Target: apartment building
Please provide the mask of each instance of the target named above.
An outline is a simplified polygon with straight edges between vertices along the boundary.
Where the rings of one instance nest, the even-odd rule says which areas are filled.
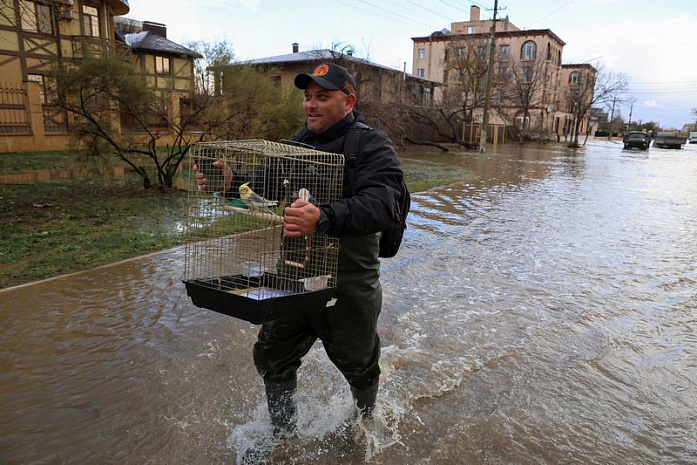
[[[63,149],[69,144],[71,123],[69,115],[51,104],[55,86],[53,74],[57,66],[78,67],[85,57],[94,56],[120,49],[130,53],[136,70],[144,75],[144,84],[171,94],[173,105],[183,114],[187,111],[188,99],[193,89],[193,59],[198,55],[166,39],[166,28],[156,23],[136,24],[136,29],[125,35],[117,31],[115,18],[125,15],[131,10],[127,0],[6,0],[0,3],[0,100],[0,152]]]
[[[569,103],[570,86],[581,74],[596,73],[590,65],[561,65],[565,42],[549,29],[522,30],[506,18],[497,21],[494,45],[494,64],[490,105],[489,121],[492,125],[564,135],[571,130],[572,110]],[[493,20],[481,20],[479,7],[471,5],[469,21],[451,23],[451,28],[437,31],[426,37],[413,37],[413,73],[417,76],[445,83],[434,99],[440,103],[456,94],[460,100],[459,104],[468,108],[465,121],[472,125],[482,121],[490,47],[490,32]],[[585,131],[589,122],[584,120],[581,130]]]

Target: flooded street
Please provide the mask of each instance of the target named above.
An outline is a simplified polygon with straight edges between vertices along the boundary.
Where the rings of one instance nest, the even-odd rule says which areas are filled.
[[[299,371],[299,436],[275,451],[271,463],[334,464],[356,463],[403,464],[694,464],[697,460],[697,144],[678,150],[623,151],[621,144],[592,139],[585,148],[505,146],[499,153],[435,154],[421,157],[455,164],[478,173],[479,179],[413,195],[409,228],[400,254],[383,262],[384,307],[380,320],[382,376],[375,421],[347,439],[342,426],[352,410],[348,386],[317,343]],[[236,463],[239,451],[266,433],[268,419],[262,383],[253,366],[251,351],[257,326],[193,306],[182,285],[183,248],[110,266],[0,292],[0,321],[3,336],[0,362],[0,464],[49,463],[205,464]]]

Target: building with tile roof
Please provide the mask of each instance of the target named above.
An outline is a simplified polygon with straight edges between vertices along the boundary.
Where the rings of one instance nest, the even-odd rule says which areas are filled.
[[[137,69],[144,77],[144,84],[168,94],[174,112],[185,117],[190,107],[190,98],[193,91],[193,61],[199,54],[166,39],[166,26],[156,23],[134,22],[126,34],[119,31],[117,25],[120,18],[131,10],[127,0],[92,0],[88,2],[78,2],[74,0],[8,0],[0,3],[0,127],[0,152],[65,149],[70,141],[71,120],[65,112],[53,106],[51,102],[56,83],[53,75],[57,66],[78,68],[83,58],[117,50],[130,51]]]

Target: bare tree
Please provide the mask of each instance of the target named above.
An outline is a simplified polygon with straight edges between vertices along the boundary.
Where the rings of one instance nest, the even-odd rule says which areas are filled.
[[[461,136],[461,128],[463,123],[473,120],[474,109],[482,106],[485,93],[489,49],[487,38],[482,36],[451,41],[447,46],[445,54],[445,67],[443,79],[448,85],[442,92],[438,102],[426,102],[419,105],[415,105],[410,108],[410,117],[418,124],[429,128],[441,138],[449,142],[457,143],[472,148],[475,144],[471,144],[463,140]]]
[[[544,132],[542,119],[533,117],[532,110],[536,109],[543,110],[549,106],[552,97],[546,92],[552,79],[549,62],[541,54],[537,54],[534,59],[528,60],[509,59],[500,69],[498,78],[501,83],[500,93],[502,97],[498,100],[506,105],[497,110],[499,114],[513,120],[513,125],[517,130],[520,142],[523,142],[526,137],[536,137]],[[506,107],[518,109],[515,114],[511,114]]]
[[[596,69],[588,64],[578,70],[578,74],[569,85],[569,90],[566,96],[567,111],[572,115],[572,137],[569,143],[569,147],[578,147],[580,130],[583,122],[589,122],[591,107],[608,106],[613,100],[617,101],[626,91],[628,84],[628,77],[623,73],[608,72],[601,65]]]
[[[144,188],[150,188],[153,184],[150,177],[153,167],[158,185],[172,188],[174,177],[192,142],[202,139],[204,134],[192,132],[194,122],[205,106],[194,108],[188,117],[181,117],[178,106],[174,106],[168,94],[145,86],[142,77],[135,73],[129,56],[114,52],[96,57],[87,57],[76,67],[56,70],[56,105],[70,113],[74,121],[73,131],[77,139],[88,148],[88,153],[97,157],[111,152],[141,175]]]

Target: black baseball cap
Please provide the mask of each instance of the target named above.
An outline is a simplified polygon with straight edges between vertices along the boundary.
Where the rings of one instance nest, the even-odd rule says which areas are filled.
[[[322,63],[315,68],[310,74],[298,74],[294,81],[296,87],[300,89],[306,89],[311,80],[321,87],[330,90],[340,90],[348,95],[355,94],[355,83],[354,79],[351,75],[344,67],[331,63]]]

